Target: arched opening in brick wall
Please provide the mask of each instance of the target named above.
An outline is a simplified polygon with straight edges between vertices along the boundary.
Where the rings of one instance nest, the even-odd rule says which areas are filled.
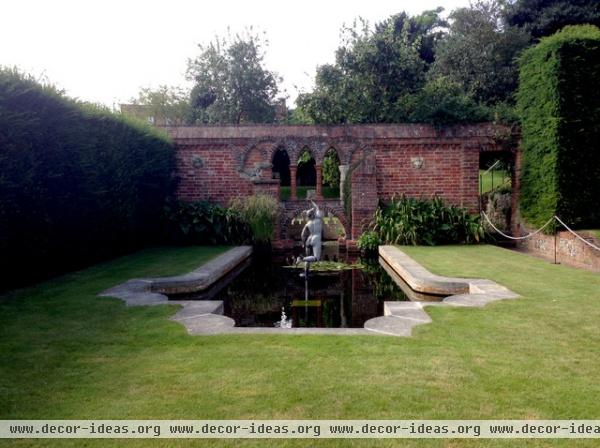
[[[518,196],[518,174],[521,156],[518,150],[519,134],[511,129],[486,123],[476,125],[450,127],[438,129],[423,124],[399,125],[291,126],[266,126],[174,127],[168,129],[176,146],[177,170],[180,181],[177,192],[178,199],[188,201],[206,199],[226,205],[234,198],[260,193],[275,195],[283,189],[287,189],[289,200],[281,201],[287,212],[305,206],[306,189],[314,190],[315,202],[339,211],[349,222],[345,225],[347,239],[357,239],[363,229],[361,223],[371,218],[379,199],[385,201],[403,194],[413,197],[441,196],[449,204],[465,207],[472,213],[478,213],[480,153],[509,151],[516,162],[512,182],[514,210]],[[327,168],[326,154],[332,147],[336,150],[339,161],[340,181],[345,178],[351,194],[346,198],[324,198],[323,186],[332,184],[322,172]],[[298,164],[299,152],[309,152],[308,164]],[[498,184],[499,177],[494,173],[494,189]],[[285,230],[281,229],[280,234],[285,241]],[[348,198],[345,211],[342,203]]]
[[[293,242],[295,246],[300,244],[302,230],[307,221],[304,211],[312,206],[310,202],[302,201],[285,203],[280,223],[281,239]],[[323,237],[324,241],[332,243],[342,239],[348,239],[350,236],[350,231],[346,217],[343,209],[337,201],[323,201],[318,204],[324,216],[324,226]]]
[[[346,231],[344,225],[338,217],[331,213],[325,213],[323,220],[324,225],[323,232],[323,241],[337,241],[341,238],[346,240]],[[288,224],[287,233],[288,238],[295,241],[299,241],[301,238],[301,232],[307,221],[306,217],[302,212],[292,218]]]
[[[281,199],[285,199],[289,197],[290,193],[291,178],[290,171],[290,159],[286,149],[280,148],[273,154],[272,167],[272,171],[273,179],[278,179],[280,187],[280,195]]]
[[[340,198],[340,158],[336,149],[331,146],[326,152],[323,159],[322,168],[322,194],[325,199],[336,199]]]
[[[312,153],[309,148],[305,147],[299,153],[297,162],[296,183],[298,190],[298,198],[301,199],[315,197],[316,195],[317,177],[316,162]]]

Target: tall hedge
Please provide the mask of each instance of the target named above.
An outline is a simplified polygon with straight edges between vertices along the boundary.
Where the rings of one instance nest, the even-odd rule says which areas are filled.
[[[592,25],[567,26],[552,36],[542,39],[538,45],[527,50],[520,59],[520,84],[518,92],[518,108],[522,124],[523,158],[520,207],[523,218],[532,225],[540,226],[555,214],[566,222],[579,227],[600,227],[600,29]]]
[[[173,187],[174,154],[172,145],[166,136],[154,129],[129,121],[123,117],[67,98],[52,87],[43,86],[26,76],[7,69],[0,71],[0,255],[0,268],[4,281],[0,289],[23,280],[27,281],[77,267],[151,243],[157,238],[165,199]]]

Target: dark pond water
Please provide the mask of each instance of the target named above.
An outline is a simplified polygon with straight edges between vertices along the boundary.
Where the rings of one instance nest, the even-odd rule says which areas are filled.
[[[230,275],[205,294],[193,298],[220,300],[224,301],[224,314],[234,319],[237,326],[248,327],[273,327],[281,320],[283,308],[293,327],[361,328],[368,319],[382,315],[384,301],[422,300],[440,300],[437,296],[416,297],[414,291],[401,283],[402,289],[388,274],[382,265],[374,261],[368,262],[360,261],[361,268],[338,271],[310,272],[308,278],[301,277],[303,270],[290,268],[290,261],[282,257],[267,259],[263,257],[254,259]]]

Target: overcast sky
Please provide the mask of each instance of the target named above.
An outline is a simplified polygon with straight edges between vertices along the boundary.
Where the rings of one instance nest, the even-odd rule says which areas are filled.
[[[289,96],[288,104],[294,101],[298,90],[310,90],[316,66],[333,61],[341,27],[360,16],[372,23],[404,10],[413,15],[441,5],[448,12],[458,7],[468,5],[469,0],[421,0],[417,1],[395,0],[347,0],[341,1],[315,0],[281,1],[197,0],[12,0],[3,2],[0,12],[0,65],[17,67],[36,76],[44,76],[74,97],[111,106],[128,101],[143,87],[155,87],[161,84],[187,86],[184,75],[188,58],[198,55],[197,44],[209,42],[216,35],[226,35],[228,26],[234,33],[248,26],[266,32],[269,42],[266,58],[266,66],[284,78],[283,87]]]

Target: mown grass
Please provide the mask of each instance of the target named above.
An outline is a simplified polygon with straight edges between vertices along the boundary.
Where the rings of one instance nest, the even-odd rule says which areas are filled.
[[[584,229],[579,233],[583,232],[587,232],[589,233],[599,240],[600,240],[600,229]]]
[[[117,299],[98,298],[95,293],[133,276],[165,275],[183,271],[214,254],[198,248],[145,251],[18,292],[0,304],[0,419],[296,419],[525,419],[600,419],[600,356],[600,275],[562,266],[490,246],[450,246],[446,247],[405,247],[406,251],[436,274],[491,278],[521,294],[522,299],[491,304],[482,309],[429,308],[434,323],[417,327],[412,338],[340,336],[268,336],[260,335],[188,336],[183,327],[167,319],[176,311],[174,306],[127,308]],[[410,446],[460,447],[499,446],[598,446],[596,441],[451,440],[308,440],[203,440],[189,441],[161,440],[16,440],[5,443],[10,446]]]
[[[487,172],[484,170],[479,170],[480,180],[480,189],[481,193],[485,193],[490,191],[500,186],[511,187],[511,181],[510,174],[505,170],[494,170]]]
[[[339,187],[322,186],[322,194],[324,198],[329,199],[339,199],[340,195]],[[297,199],[305,199],[307,194],[307,190],[316,190],[316,186],[297,186]],[[280,200],[289,200],[291,193],[291,187],[287,186],[280,186]]]

